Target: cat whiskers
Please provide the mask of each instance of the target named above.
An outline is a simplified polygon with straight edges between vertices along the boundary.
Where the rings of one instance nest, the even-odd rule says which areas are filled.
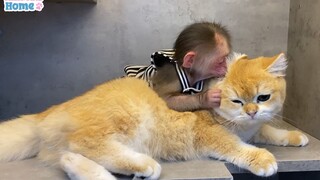
[[[294,120],[281,115],[275,113],[274,116],[278,118],[276,119],[275,117],[274,120],[275,118],[278,122],[278,123],[276,123],[278,127],[281,125],[279,125],[279,121],[283,121],[282,120],[286,121],[290,123],[293,123],[294,125],[293,121],[294,123]]]
[[[237,125],[236,124],[234,121],[235,120],[225,120],[221,122],[220,123],[220,124],[226,127],[231,128]]]
[[[282,119],[292,122],[295,120],[289,118],[282,115],[277,114],[275,113],[274,115],[280,118],[281,118],[282,121]]]
[[[234,131],[239,128],[239,124],[235,121],[238,120],[239,117],[234,117],[236,118],[221,121],[220,124],[228,128],[229,130]]]
[[[282,116],[281,116],[276,113],[273,113],[270,112],[266,113],[260,114],[267,117],[268,119],[267,123],[268,123],[274,127],[279,127],[280,129],[279,120],[282,120]],[[279,117],[281,118],[276,118]]]

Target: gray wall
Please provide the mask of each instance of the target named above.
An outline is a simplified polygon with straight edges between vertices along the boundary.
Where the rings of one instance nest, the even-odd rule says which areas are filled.
[[[176,36],[183,27],[190,23],[201,20],[217,21],[222,23],[229,28],[233,37],[233,45],[235,50],[246,53],[251,56],[273,55],[282,51],[286,52],[289,15],[289,0],[240,0],[187,0],[183,1],[175,0],[99,0],[97,5],[88,4],[66,3],[59,4],[53,3],[46,3],[42,12],[36,13],[0,13],[0,119],[6,119],[21,114],[38,112],[50,106],[64,101],[82,93],[99,83],[123,75],[123,66],[127,64],[148,64],[150,55],[153,51],[163,48],[171,48]]]
[[[284,109],[284,115],[288,121],[303,130],[320,139],[320,130],[319,132],[320,124],[319,116],[320,110],[320,70],[319,72],[320,64],[320,23],[319,19],[320,15],[320,0],[305,1],[301,0],[291,1],[290,10],[289,34],[288,43],[288,48],[289,66],[287,78],[288,83],[287,94],[287,98]]]

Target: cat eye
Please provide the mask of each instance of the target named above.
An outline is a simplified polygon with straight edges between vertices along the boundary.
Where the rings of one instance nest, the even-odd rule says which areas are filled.
[[[266,94],[268,95],[259,95],[257,99],[258,102],[264,102],[270,99],[270,94]]]
[[[243,107],[243,102],[239,100],[230,100],[234,103],[241,104]]]

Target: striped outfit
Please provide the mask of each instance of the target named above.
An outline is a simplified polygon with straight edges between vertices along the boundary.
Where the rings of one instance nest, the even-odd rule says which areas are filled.
[[[164,63],[169,63],[173,65],[174,66],[180,82],[182,91],[181,93],[190,94],[198,93],[202,91],[203,89],[203,81],[198,81],[193,87],[189,85],[189,82],[186,75],[185,71],[183,67],[179,66],[175,59],[173,57],[174,53],[174,49],[167,49],[159,51],[158,51],[152,54],[151,57],[151,64],[148,66],[143,66],[129,65],[124,68],[124,70],[127,76],[140,78],[148,82],[151,87],[152,85],[152,79],[156,72],[157,72],[157,68],[161,67]]]

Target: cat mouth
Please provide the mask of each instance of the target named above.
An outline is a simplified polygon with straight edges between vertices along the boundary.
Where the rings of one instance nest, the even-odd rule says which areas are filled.
[[[272,118],[269,118],[257,116],[253,117],[250,116],[245,120],[244,121],[255,123],[262,123],[270,121]]]

